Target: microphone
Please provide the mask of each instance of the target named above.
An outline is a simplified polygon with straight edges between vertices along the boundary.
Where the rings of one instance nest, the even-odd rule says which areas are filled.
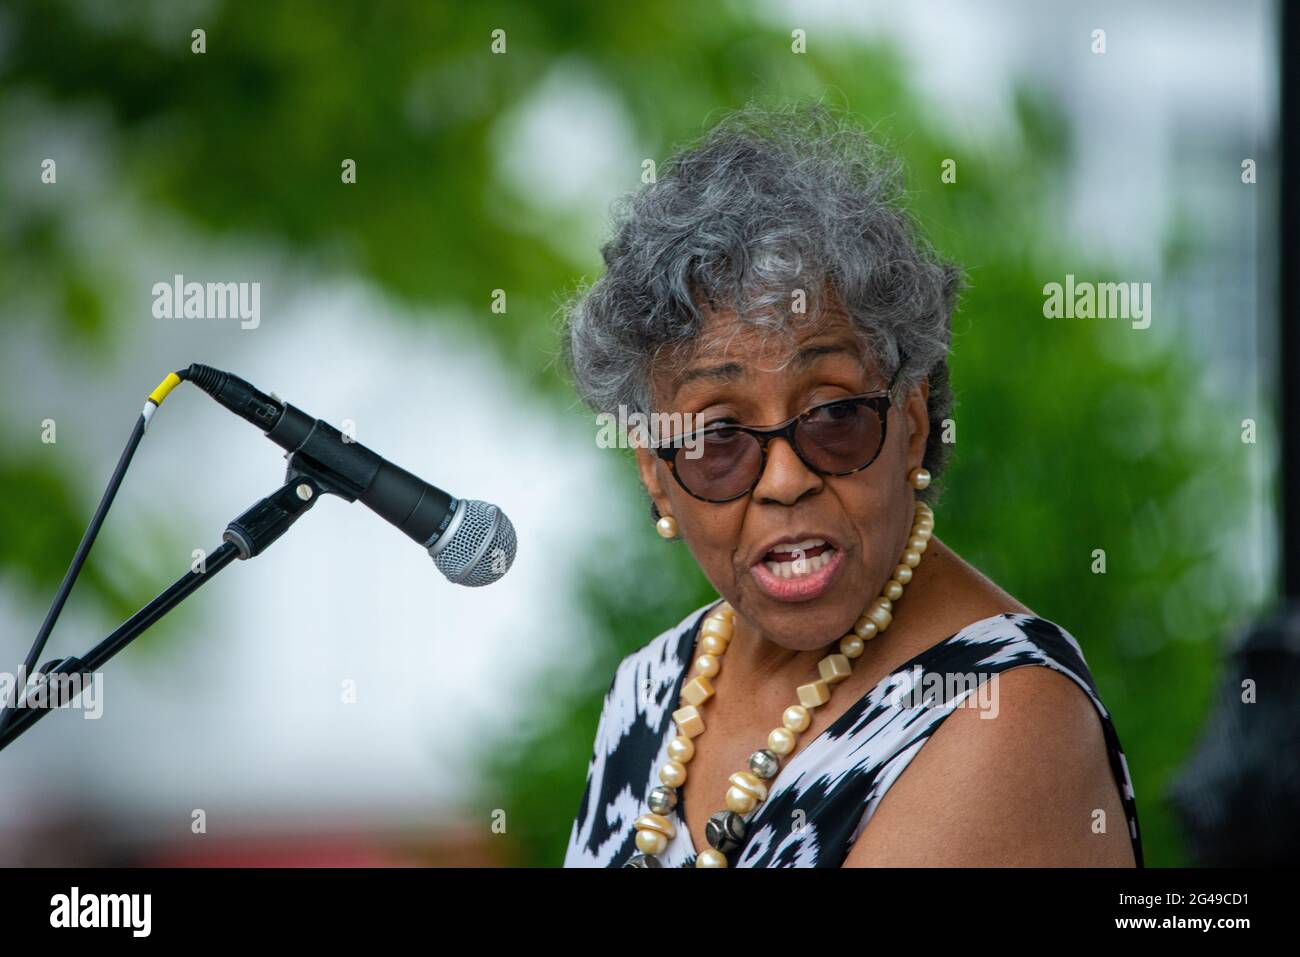
[[[515,559],[517,542],[513,524],[497,506],[478,500],[458,499],[389,462],[362,445],[347,439],[339,430],[293,406],[260,391],[241,378],[205,365],[193,364],[176,376],[194,383],[223,406],[261,429],[265,435],[295,458],[304,457],[339,481],[350,500],[358,500],[428,550],[436,566],[452,583],[476,587],[492,583],[504,575]]]

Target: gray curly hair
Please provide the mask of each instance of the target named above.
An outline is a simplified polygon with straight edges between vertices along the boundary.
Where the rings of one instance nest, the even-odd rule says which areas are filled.
[[[788,335],[833,303],[845,312],[880,371],[899,370],[895,395],[905,394],[928,377],[930,432],[923,463],[937,481],[948,455],[940,432],[953,403],[948,364],[952,311],[963,279],[959,268],[937,257],[904,207],[901,164],[849,118],[816,103],[769,107],[752,104],[727,114],[695,143],[678,150],[663,166],[656,181],[614,202],[614,235],[601,249],[606,270],[596,282],[578,289],[563,308],[562,356],[580,397],[596,412],[617,415],[618,406],[645,414],[653,411],[652,372],[665,348],[691,347],[710,313],[728,308],[756,329]],[[807,313],[799,316],[790,307],[801,293]],[[920,496],[932,500],[940,486],[936,480]]]

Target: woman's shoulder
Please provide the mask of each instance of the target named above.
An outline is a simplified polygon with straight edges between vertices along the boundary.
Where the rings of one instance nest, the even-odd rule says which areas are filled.
[[[603,703],[588,767],[586,784],[573,825],[565,866],[606,866],[621,855],[636,852],[629,842],[630,823],[643,808],[645,797],[655,782],[655,761],[664,742],[689,657],[696,624],[713,604],[694,610],[626,656],[617,664]]]
[[[1105,709],[1080,643],[1072,633],[1056,621],[1031,612],[1001,612],[971,623],[931,649],[926,666],[945,671],[961,670],[982,673],[1001,673],[1027,665],[1043,665],[1072,679],[1105,715]],[[1023,680],[1042,680],[1032,677]]]
[[[1139,852],[1132,786],[1119,742],[1075,637],[1063,625],[1035,614],[1003,613],[975,622],[932,650],[925,670],[947,674],[970,672],[989,680],[994,693],[980,696],[978,704],[954,708],[932,730],[927,742],[886,795],[848,863],[864,861],[937,865],[1061,864],[1127,866]]]
[[[1061,623],[1031,612],[1004,611],[993,613],[974,621],[957,631],[949,641],[959,645],[976,646],[1005,646],[1008,654],[1031,654],[1036,651],[1044,657],[1058,657],[1069,660],[1083,660],[1083,650],[1077,638]]]

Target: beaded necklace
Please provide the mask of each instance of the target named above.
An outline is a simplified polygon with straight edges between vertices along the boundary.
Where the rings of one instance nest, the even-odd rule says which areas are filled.
[[[833,687],[851,675],[851,661],[862,655],[866,643],[887,629],[892,621],[893,603],[901,597],[933,534],[934,514],[924,502],[917,502],[909,542],[889,581],[856,622],[854,629],[839,640],[838,651],[827,655],[818,664],[819,678],[796,688],[798,703],[784,709],[781,725],[768,733],[766,747],[752,753],[748,769],[730,775],[724,809],[708,817],[705,836],[710,846],[697,855],[695,866],[704,869],[729,867],[728,855],[743,846],[747,823],[768,794],[766,783],[777,775],[782,758],[794,752],[798,735],[811,725],[811,711],[828,703]],[[697,752],[695,740],[706,730],[700,707],[715,694],[711,681],[719,672],[722,658],[734,633],[734,609],[724,600],[700,625],[699,655],[694,662],[695,674],[681,691],[681,705],[672,715],[678,732],[668,745],[668,759],[659,770],[660,783],[648,796],[649,811],[634,821],[638,851],[625,867],[663,867],[658,859],[676,833],[676,827],[669,817],[681,800],[678,792],[687,779],[687,766]]]

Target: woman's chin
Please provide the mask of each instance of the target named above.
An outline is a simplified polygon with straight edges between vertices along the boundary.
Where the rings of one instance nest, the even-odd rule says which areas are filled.
[[[852,628],[853,620],[846,626],[842,626],[842,616],[832,608],[816,612],[804,613],[788,611],[766,616],[755,623],[767,641],[791,651],[802,652],[820,650],[837,641]]]
[[[765,639],[790,650],[805,651],[822,648],[851,631],[866,603],[848,580],[850,576],[840,573],[827,587],[820,589],[814,597],[800,601],[776,598],[751,579],[747,590],[751,600],[743,602],[743,614]]]

